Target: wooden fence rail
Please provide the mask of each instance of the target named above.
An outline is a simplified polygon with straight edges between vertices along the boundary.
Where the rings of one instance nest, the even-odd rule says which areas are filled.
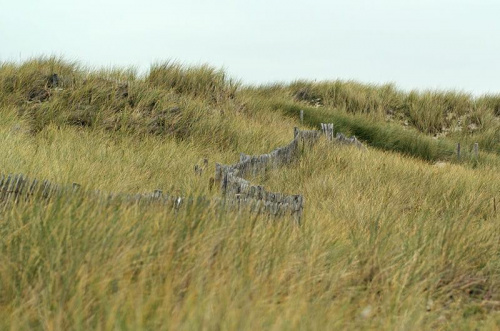
[[[0,202],[15,202],[23,200],[42,199],[50,199],[58,195],[67,195],[80,191],[81,185],[76,183],[69,185],[59,185],[46,180],[42,181],[35,179],[30,179],[21,174],[0,175]],[[165,194],[159,189],[149,193],[130,194],[124,193],[105,193],[97,190],[86,193],[101,198],[109,200],[114,199],[118,199],[125,202],[131,202],[160,203],[177,208],[182,205],[185,199],[184,197],[176,196]]]

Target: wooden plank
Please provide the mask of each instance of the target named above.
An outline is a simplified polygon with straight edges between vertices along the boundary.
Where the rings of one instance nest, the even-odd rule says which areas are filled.
[[[15,200],[16,202],[21,200],[23,198],[24,194],[24,187],[25,189],[27,179],[21,174],[20,177],[20,181],[17,186],[16,189],[16,196]]]
[[[156,189],[153,193],[153,198],[156,199],[160,199],[163,195],[163,194],[162,190],[158,189]]]
[[[328,133],[329,131],[328,139],[329,141],[333,141],[334,133],[334,127],[333,123],[329,123],[328,126]]]
[[[16,174],[11,181],[7,191],[6,201],[8,201],[12,199],[15,195],[16,194],[15,191],[19,181],[19,175]]]
[[[28,198],[34,196],[39,183],[37,179],[35,177],[32,182],[29,189],[28,194]]]

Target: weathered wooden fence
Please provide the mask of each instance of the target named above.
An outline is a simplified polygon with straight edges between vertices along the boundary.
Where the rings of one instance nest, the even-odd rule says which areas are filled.
[[[80,185],[76,183],[69,185],[59,185],[46,180],[42,181],[35,179],[30,179],[21,174],[6,175],[0,176],[0,202],[15,202],[23,200],[44,199],[50,199],[58,195],[64,195],[73,194],[80,190]],[[160,189],[149,193],[130,194],[124,193],[107,193],[96,190],[97,191],[89,191],[85,193],[107,200],[115,199],[127,202],[159,203],[172,206],[174,208],[178,208],[187,200],[183,197],[164,194]]]
[[[51,196],[56,192],[60,192],[62,188],[58,185],[51,183],[48,181],[39,181],[36,179],[31,180],[20,174],[18,175],[2,175],[0,178],[0,201],[17,201],[21,199],[25,199],[28,200],[34,198],[47,198]],[[78,185],[74,184],[74,189],[77,189]],[[64,191],[68,191],[66,187]]]
[[[339,133],[334,140],[333,124],[325,124],[321,123],[322,130],[300,130],[294,127],[294,138],[288,145],[274,149],[269,153],[256,156],[252,156],[241,153],[239,162],[229,165],[215,164],[215,181],[220,184],[222,197],[214,199],[222,205],[231,209],[238,209],[247,208],[253,212],[266,213],[276,217],[287,216],[292,216],[297,224],[300,224],[304,205],[304,199],[302,195],[289,195],[278,192],[272,192],[265,190],[263,186],[250,183],[246,178],[264,173],[268,171],[291,163],[296,160],[306,148],[310,148],[318,142],[322,133],[326,136],[328,141],[336,141],[343,144],[354,144],[359,147],[363,145],[354,137],[348,138]],[[42,181],[28,178],[22,174],[14,175],[0,176],[0,202],[16,202],[21,200],[40,199],[49,199],[57,195],[73,194],[80,190],[80,185],[76,183],[64,186],[52,183],[46,180]],[[160,189],[152,192],[136,194],[116,193],[106,193],[98,191],[85,192],[107,200],[117,199],[121,201],[136,203],[157,203],[177,209],[186,204],[190,205],[194,199],[165,194]],[[209,202],[209,198],[201,197],[204,201]],[[199,170],[195,166],[195,171]]]
[[[475,159],[477,160],[479,157],[479,145],[478,143],[474,143],[472,147],[472,151],[468,154],[470,158]],[[461,160],[462,158],[462,151],[461,144],[459,141],[457,144],[456,151],[456,155],[458,160]]]
[[[329,141],[333,141],[333,124],[321,124],[322,131],[312,130],[304,130],[294,129],[294,138],[288,145],[275,149],[269,153],[256,156],[251,156],[241,153],[239,162],[231,165],[223,165],[216,163],[216,167],[215,180],[220,183],[221,190],[224,197],[228,200],[240,205],[246,205],[250,204],[253,206],[263,206],[265,211],[277,216],[288,215],[292,215],[297,223],[300,224],[304,205],[304,197],[301,195],[288,195],[283,193],[266,191],[263,186],[251,184],[245,177],[252,176],[264,173],[270,169],[279,167],[293,162],[304,148],[311,147],[318,141],[323,132]],[[355,144],[359,147],[363,146],[355,137],[347,138],[342,135],[337,135],[336,142]]]

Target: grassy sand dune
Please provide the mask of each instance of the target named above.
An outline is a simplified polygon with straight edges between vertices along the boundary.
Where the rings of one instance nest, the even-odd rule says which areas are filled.
[[[62,183],[77,182],[90,189],[126,192],[144,192],[159,188],[176,194],[219,196],[218,190],[208,190],[215,162],[234,163],[241,153],[262,154],[291,141],[294,126],[317,128],[319,122],[333,122],[341,132],[357,135],[369,147],[365,151],[322,141],[293,164],[251,179],[275,191],[304,194],[305,202],[303,225],[243,212],[223,212],[214,205],[195,205],[177,212],[156,206],[104,203],[89,196],[60,197],[49,202],[31,201],[0,209],[0,329],[13,330],[142,330],[367,329],[442,330],[495,329],[500,322],[500,206],[498,98],[491,95],[476,99],[460,92],[402,92],[391,86],[369,86],[351,82],[298,83],[250,88],[233,81],[222,71],[205,66],[186,67],[173,63],[157,64],[143,77],[130,70],[96,71],[51,57],[17,65],[6,63],[0,66],[0,173],[21,173]],[[478,140],[482,149],[477,160],[465,149],[462,161],[453,155],[458,140],[465,146]],[[192,167],[207,158],[210,164],[199,177]],[[58,86],[51,86],[51,74],[58,73]],[[305,109],[304,125],[298,119],[298,110]],[[461,125],[461,131],[446,130]]]

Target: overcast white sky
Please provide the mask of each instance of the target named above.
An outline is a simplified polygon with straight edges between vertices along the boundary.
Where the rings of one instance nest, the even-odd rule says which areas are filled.
[[[216,0],[212,1],[190,0],[175,1],[147,0],[89,0],[83,1],[61,0],[0,0],[0,61],[17,61],[40,55],[59,55],[92,66],[135,66],[145,70],[152,62],[173,59],[188,64],[208,63],[226,69],[230,75],[247,83],[264,83],[300,79],[349,79],[378,83],[393,82],[403,88],[452,88],[479,94],[487,92],[500,93],[500,0],[354,0],[338,1],[316,0]]]

